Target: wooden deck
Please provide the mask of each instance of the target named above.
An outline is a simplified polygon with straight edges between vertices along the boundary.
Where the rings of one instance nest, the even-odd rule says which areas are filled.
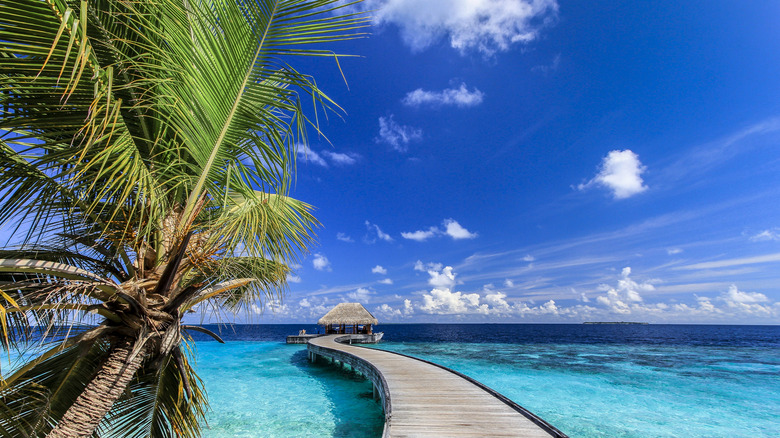
[[[381,398],[385,417],[384,437],[554,437],[567,437],[563,433],[526,410],[478,382],[442,366],[400,354],[345,344],[350,335],[330,335],[309,340],[308,348],[310,361],[325,358],[333,363],[348,366],[372,381],[375,389],[375,397]]]

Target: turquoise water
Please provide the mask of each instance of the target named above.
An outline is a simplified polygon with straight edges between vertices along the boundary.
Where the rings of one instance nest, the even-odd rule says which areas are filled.
[[[573,437],[780,437],[780,352],[776,349],[699,346],[551,344],[427,343],[405,343],[383,342],[377,348],[401,352],[437,362],[475,378],[522,405]],[[371,398],[371,383],[327,365],[312,365],[307,362],[304,347],[268,342],[233,342],[223,344],[199,342],[198,370],[206,383],[212,406],[206,437],[376,437],[381,435],[381,409]]]
[[[558,345],[553,344],[421,343],[398,343],[386,342],[377,347],[427,359],[449,367],[477,379],[530,410],[573,437],[780,437],[780,353],[778,349],[755,348],[586,344]]]
[[[262,341],[231,341],[224,344],[213,342],[197,342],[197,372],[204,381],[209,398],[211,409],[203,436],[207,438],[250,437],[343,437],[363,438],[381,436],[383,423],[380,405],[372,399],[372,384],[359,377],[326,365],[313,365],[308,362],[305,346]]]
[[[643,326],[427,325],[384,325],[386,341],[374,346],[431,360],[462,372],[490,386],[554,425],[572,437],[620,437],[643,438],[668,437],[780,437],[780,327],[732,326]],[[283,344],[284,335],[296,332],[300,326],[250,325],[223,330],[226,345],[200,338],[195,343],[197,355],[196,370],[204,381],[211,405],[204,438],[249,437],[380,437],[383,425],[380,405],[372,399],[372,384],[355,375],[324,364],[309,364],[304,346]],[[0,366],[4,375],[9,371],[8,356],[3,355]]]

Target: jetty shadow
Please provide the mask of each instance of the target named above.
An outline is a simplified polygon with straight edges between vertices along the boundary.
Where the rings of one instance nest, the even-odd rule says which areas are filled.
[[[345,370],[338,366],[332,365],[322,360],[312,363],[308,360],[307,348],[292,355],[291,360],[294,366],[317,381],[321,386],[330,402],[329,406],[307,406],[308,409],[325,409],[332,410],[335,421],[334,438],[362,438],[381,437],[384,425],[384,419],[381,404],[373,399],[373,387],[370,381],[352,371]]]

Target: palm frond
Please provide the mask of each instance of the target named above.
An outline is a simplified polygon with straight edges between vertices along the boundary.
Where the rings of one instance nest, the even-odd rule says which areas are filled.
[[[59,346],[52,350],[53,354],[42,356],[42,360],[32,360],[31,365],[20,370],[0,384],[0,399],[12,416],[0,415],[0,427],[19,428],[8,436],[43,436],[47,434],[82,391],[98,369],[108,352],[107,343],[100,340],[86,343],[75,343],[63,349]],[[4,422],[10,424],[5,427]]]
[[[174,353],[182,359],[177,361],[173,355],[167,357],[159,369],[155,369],[149,364],[140,370],[136,380],[131,384],[125,397],[116,403],[103,425],[101,436],[110,437],[146,437],[153,438],[198,437],[202,426],[205,422],[205,413],[208,405],[202,381],[195,373],[185,351],[177,347]]]

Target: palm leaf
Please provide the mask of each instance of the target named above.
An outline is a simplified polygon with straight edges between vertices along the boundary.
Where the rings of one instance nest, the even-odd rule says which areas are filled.
[[[207,404],[203,383],[195,373],[185,353],[177,347],[176,352],[183,360],[178,361],[172,356],[166,358],[158,370],[148,365],[140,371],[136,380],[132,383],[126,396],[116,404],[102,426],[102,437],[142,437],[157,438],[180,437],[199,437],[201,426],[205,424],[205,415]],[[189,396],[185,388],[185,384],[189,389]]]
[[[41,360],[32,360],[32,366],[21,369],[0,385],[0,399],[10,412],[15,414],[11,416],[0,416],[0,424],[6,421],[18,430],[6,436],[43,436],[49,432],[53,426],[84,388],[97,371],[101,362],[107,355],[108,350],[106,342],[99,341],[86,343],[75,343],[63,349],[59,346],[52,350],[54,354],[42,356]]]

